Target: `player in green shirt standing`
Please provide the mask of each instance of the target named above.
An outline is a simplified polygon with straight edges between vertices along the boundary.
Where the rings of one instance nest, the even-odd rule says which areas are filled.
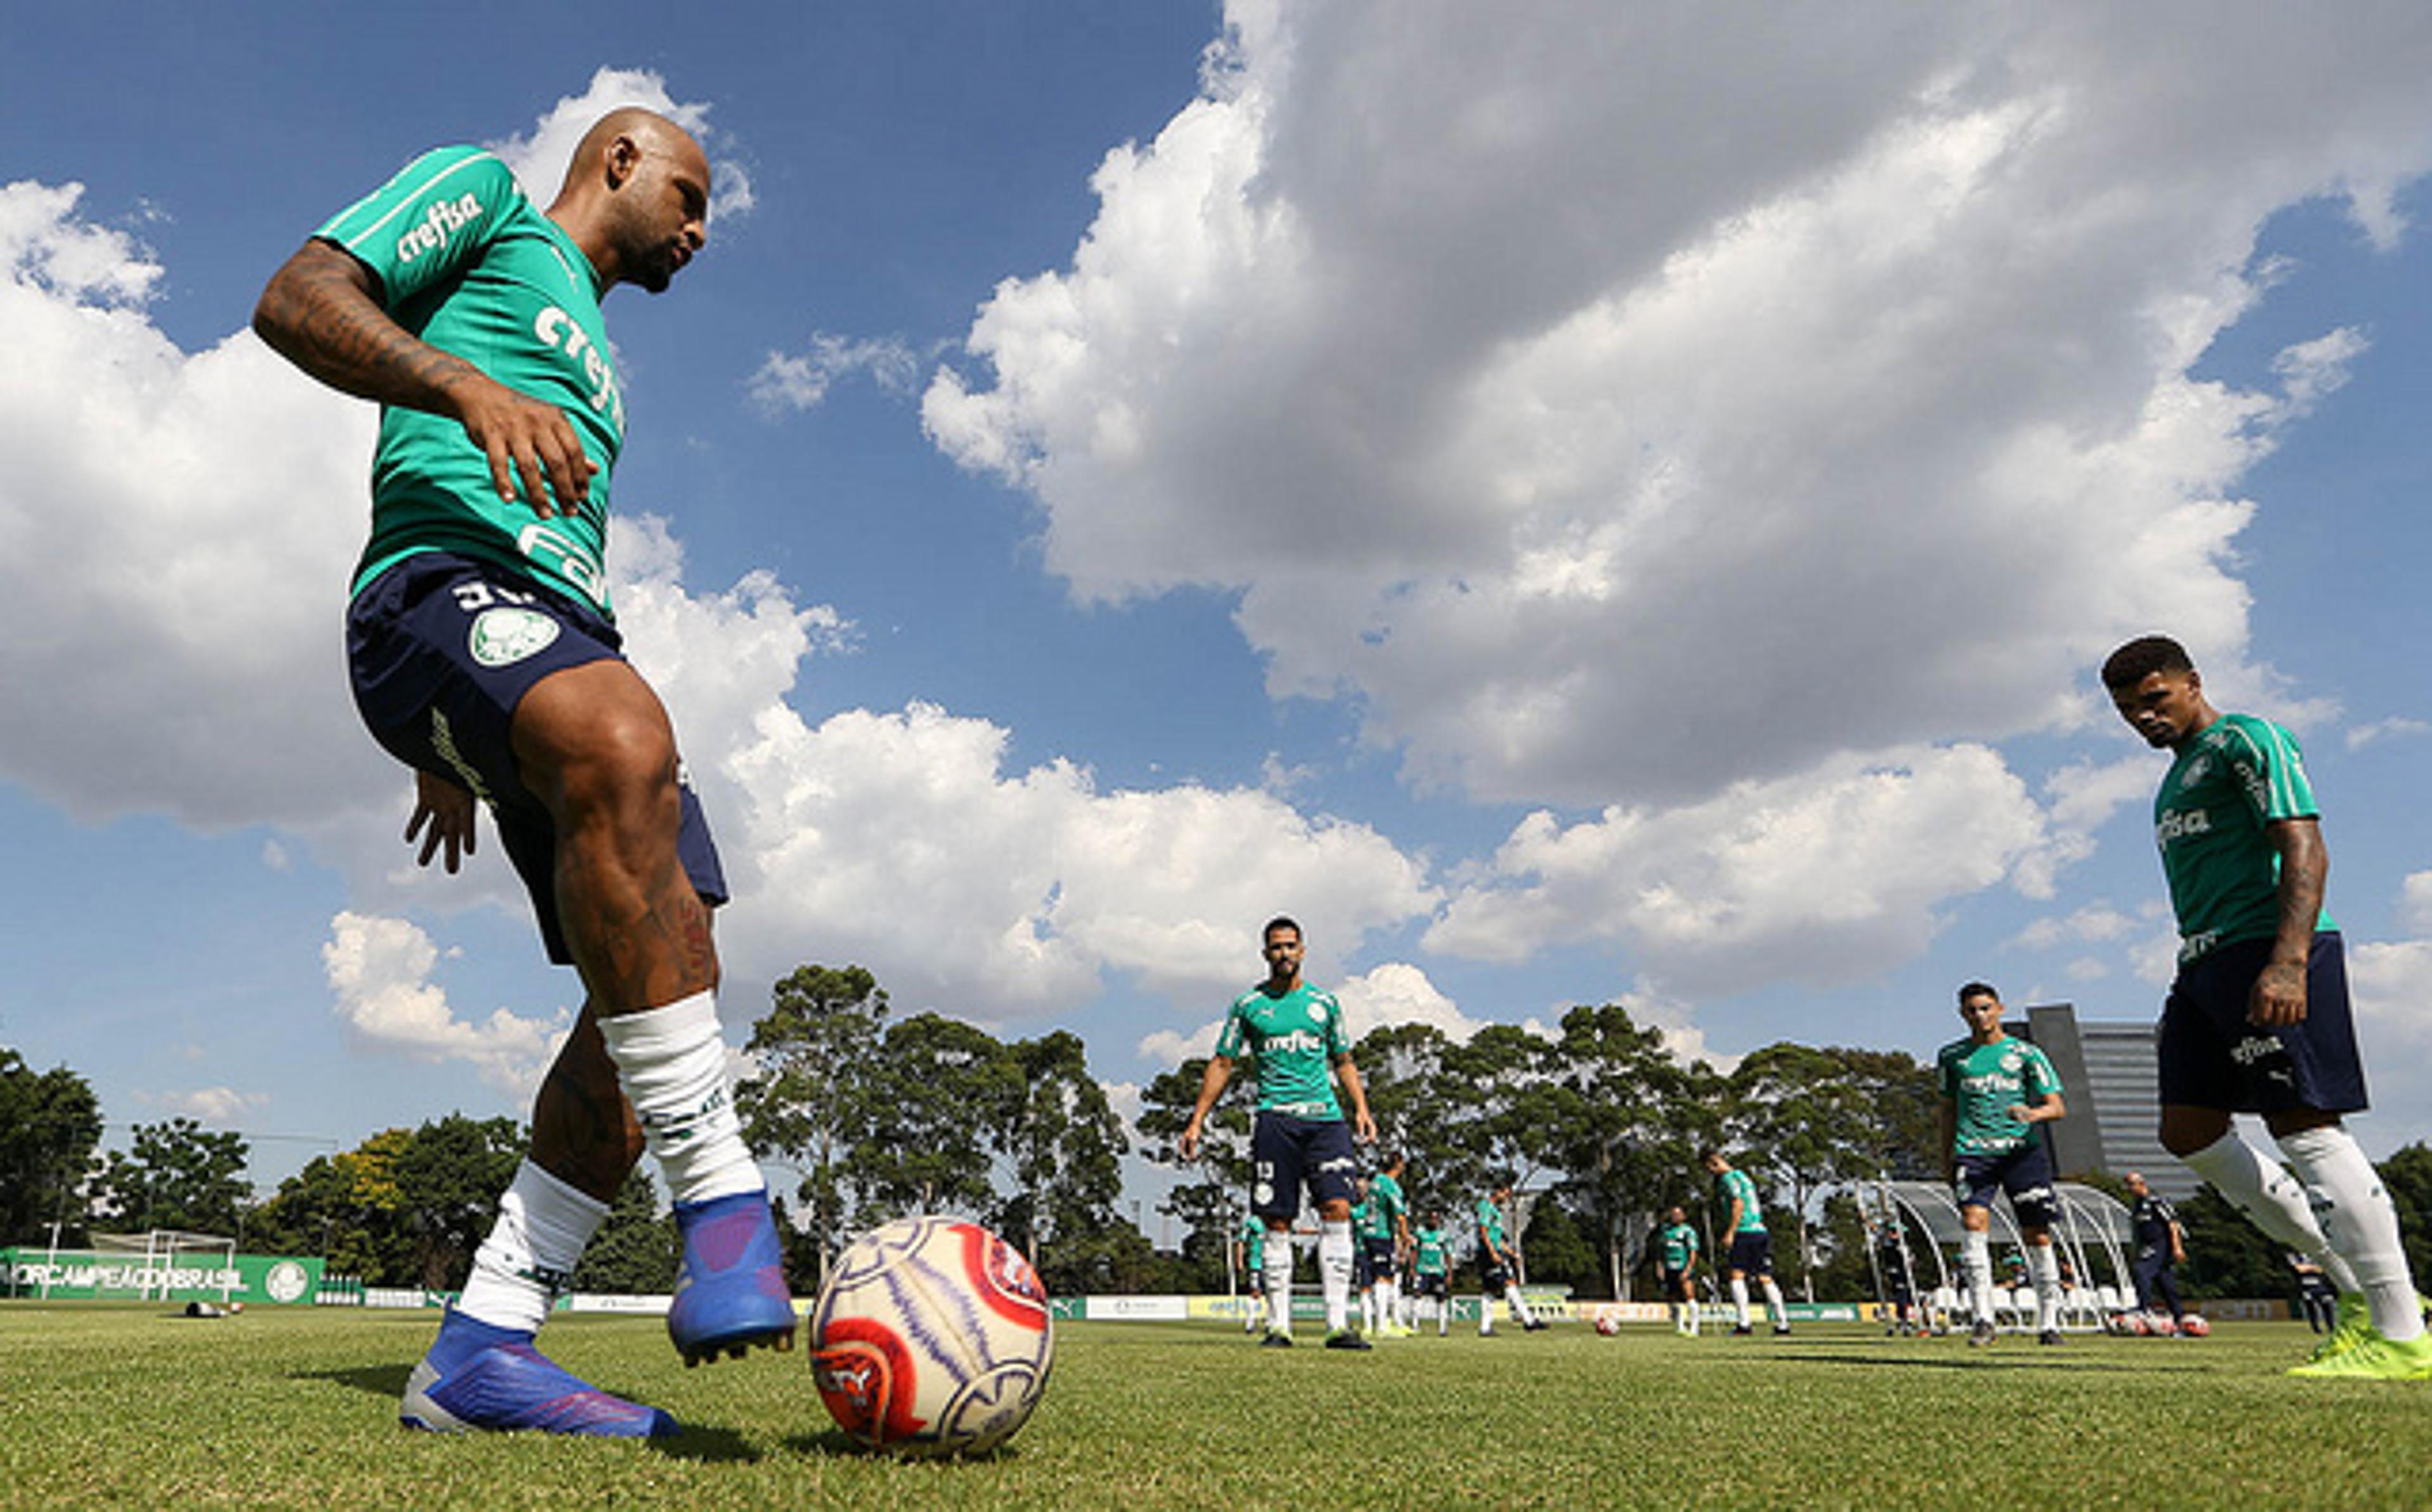
[[[2002,1025],[2003,1007],[1993,986],[1973,981],[1959,988],[1957,1011],[1969,1027],[1969,1036],[1944,1046],[1936,1056],[1945,1178],[1951,1182],[1963,1222],[1962,1260],[1972,1307],[1971,1347],[1990,1344],[1997,1336],[1989,1244],[1991,1207],[1996,1187],[2009,1194],[2027,1250],[2026,1269],[2038,1297],[2038,1342],[2057,1346],[2062,1287],[2050,1228],[2055,1214],[2052,1157],[2033,1126],[2065,1117],[2061,1082],[2040,1048],[2009,1035]]]
[[[700,144],[678,125],[648,110],[624,108],[590,126],[547,211],[535,208],[498,156],[470,146],[435,149],[327,224],[273,276],[254,314],[262,340],[324,384],[381,403],[370,539],[355,575],[347,624],[348,663],[357,708],[379,744],[416,772],[416,805],[405,834],[453,872],[476,841],[476,802],[484,803],[531,897],[550,959],[579,969],[585,1002],[535,1099],[532,1143],[461,1296],[408,1383],[399,1417],[410,1425],[643,1436],[674,1431],[667,1414],[601,1394],[535,1352],[533,1336],[646,1146],[669,1184],[684,1256],[667,1326],[687,1363],[792,1341],[794,1319],[767,1195],[732,1100],[714,995],[718,974],[709,912],[727,897],[716,852],[659,698],[621,654],[602,567],[611,475],[624,438],[625,398],[599,301],[624,282],[661,293],[704,244],[712,175]]]
[[[1377,1136],[1334,997],[1303,982],[1304,936],[1296,921],[1279,916],[1261,932],[1268,978],[1233,1002],[1207,1067],[1195,1107],[1176,1144],[1182,1160],[1197,1159],[1205,1119],[1228,1084],[1238,1058],[1255,1060],[1258,1105],[1253,1126],[1254,1209],[1279,1242],[1266,1268],[1270,1347],[1290,1346],[1292,1258],[1287,1233],[1306,1189],[1320,1217],[1319,1262],[1330,1349],[1365,1350],[1372,1347],[1348,1320],[1354,1250],[1351,1224],[1356,1141],[1372,1144]],[[1352,1117],[1346,1124],[1342,1101],[1349,1102]]]
[[[2269,720],[2216,711],[2183,647],[2153,635],[2123,645],[2106,660],[2101,676],[2120,714],[2149,745],[2175,754],[2154,800],[2155,833],[2181,939],[2177,974],[2164,1006],[2158,1043],[2162,1145],[2218,1188],[2271,1238],[2317,1261],[2340,1289],[2340,1324],[2295,1374],[2385,1379],[2432,1379],[2432,1356],[2392,1201],[2340,1116],[2369,1105],[2348,998],[2341,936],[2322,908],[2327,863],[2317,807],[2293,734]],[[2260,1113],[2288,1167],[2264,1159],[2234,1129],[2234,1114]]]
[[[1371,1295],[1370,1311],[1375,1331],[1387,1336],[1408,1336],[1413,1332],[1400,1317],[1402,1309],[1398,1278],[1400,1265],[1411,1246],[1406,1195],[1399,1180],[1406,1164],[1398,1152],[1384,1155],[1380,1170],[1369,1179],[1368,1212],[1365,1222],[1358,1225],[1358,1235],[1367,1257]]]
[[[1696,1299],[1694,1274],[1700,1249],[1697,1230],[1688,1223],[1683,1208],[1676,1204],[1665,1212],[1664,1222],[1655,1235],[1659,1290],[1671,1309],[1677,1333],[1695,1337],[1699,1332],[1698,1307]]]
[[[1498,1296],[1504,1300],[1513,1319],[1526,1331],[1537,1331],[1546,1326],[1528,1307],[1518,1285],[1519,1259],[1518,1250],[1507,1238],[1503,1211],[1514,1195],[1512,1181],[1499,1178],[1488,1196],[1478,1201],[1473,1214],[1481,1285],[1479,1336],[1493,1336],[1492,1305]]]
[[[1246,1214],[1233,1240],[1234,1255],[1244,1291],[1252,1303],[1245,1311],[1245,1332],[1259,1334],[1267,1324],[1263,1271],[1267,1229],[1255,1214]]]
[[[1763,1221],[1761,1204],[1753,1179],[1731,1165],[1717,1149],[1707,1149],[1701,1156],[1703,1167],[1715,1178],[1717,1192],[1728,1209],[1727,1231],[1730,1236],[1727,1272],[1734,1307],[1733,1336],[1748,1336],[1753,1333],[1748,1286],[1750,1275],[1760,1280],[1776,1336],[1790,1334],[1784,1301],[1774,1277],[1769,1231]]]
[[[1443,1229],[1443,1214],[1429,1211],[1424,1224],[1412,1234],[1413,1289],[1423,1318],[1430,1308],[1439,1325],[1439,1337],[1447,1335],[1450,1315],[1448,1275],[1449,1237]]]

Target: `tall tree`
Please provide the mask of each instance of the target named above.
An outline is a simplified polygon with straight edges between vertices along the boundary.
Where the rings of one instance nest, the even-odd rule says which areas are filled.
[[[0,1046],[0,1244],[47,1238],[53,1222],[59,1223],[63,1240],[81,1244],[84,1239],[84,1214],[76,1190],[85,1178],[104,1130],[98,1102],[88,1082],[63,1066],[36,1074],[14,1050]]]
[[[1139,1152],[1150,1163],[1174,1168],[1179,1178],[1159,1207],[1184,1226],[1184,1252],[1221,1256],[1250,1204],[1253,1174],[1250,1147],[1252,1079],[1238,1073],[1227,1084],[1203,1128],[1199,1158],[1194,1167],[1181,1161],[1174,1144],[1195,1105],[1208,1059],[1191,1056],[1174,1070],[1155,1077],[1141,1094],[1142,1110],[1135,1125],[1143,1141]]]
[[[392,1128],[374,1134],[354,1150],[311,1160],[301,1171],[282,1182],[275,1195],[248,1217],[253,1244],[262,1251],[322,1255],[331,1274],[356,1276],[373,1286],[414,1285],[413,1235],[400,1217],[402,1200],[395,1175],[396,1164],[414,1140],[412,1131]]]
[[[1684,1066],[1666,1049],[1661,1032],[1636,1024],[1619,1005],[1574,1008],[1564,1016],[1550,1077],[1551,1147],[1563,1192],[1603,1258],[1603,1280],[1616,1297],[1623,1295],[1627,1277],[1637,1268],[1637,1250],[1663,1208],[1675,1201],[1691,1205],[1697,1151],[1714,1134],[1717,1077],[1703,1061]]]
[[[1481,1116],[1476,1088],[1453,1068],[1461,1048],[1432,1025],[1414,1023],[1374,1029],[1356,1045],[1354,1054],[1384,1147],[1406,1157],[1405,1189],[1415,1213],[1442,1210],[1458,1225],[1466,1201],[1483,1189],[1487,1166],[1470,1132]]]
[[[672,1214],[659,1211],[656,1189],[647,1170],[636,1168],[619,1188],[604,1222],[583,1252],[570,1280],[573,1290],[617,1294],[658,1294],[672,1291],[679,1267],[681,1244]]]
[[[806,964],[775,984],[770,1012],[756,1022],[747,1048],[758,1069],[736,1087],[747,1138],[763,1156],[781,1158],[802,1178],[794,1195],[806,1218],[804,1226],[819,1256],[819,1281],[824,1282],[826,1262],[840,1250],[848,1235],[850,1155],[870,1128],[889,1000],[868,970],[856,966],[834,968]]]
[[[479,1121],[452,1113],[419,1127],[392,1167],[398,1198],[397,1212],[412,1241],[411,1285],[438,1288],[461,1288],[469,1275],[473,1254],[495,1217],[498,1200],[511,1183],[528,1139],[517,1121],[503,1117]]]
[[[1022,1100],[1022,1070],[1002,1043],[974,1025],[933,1012],[898,1021],[886,1034],[862,1136],[853,1151],[851,1181],[857,1193],[856,1222],[881,1221],[918,1212],[949,1212],[986,1219],[996,1202],[990,1155],[1002,1146]]]
[[[1099,1083],[1088,1071],[1085,1042],[1068,1031],[1057,1031],[1041,1038],[1018,1042],[1007,1049],[1021,1078],[1007,1132],[1007,1151],[1014,1178],[1014,1195],[1002,1212],[1001,1230],[1024,1247],[1052,1292],[1083,1290],[1084,1272],[1106,1255],[1099,1242],[1118,1226],[1116,1208],[1122,1186],[1121,1158],[1128,1147],[1123,1124]]]
[[[251,1190],[243,1176],[250,1155],[245,1139],[231,1131],[208,1131],[193,1118],[179,1117],[133,1129],[129,1152],[110,1151],[94,1183],[95,1208],[115,1227],[128,1231],[172,1230],[234,1236]]]

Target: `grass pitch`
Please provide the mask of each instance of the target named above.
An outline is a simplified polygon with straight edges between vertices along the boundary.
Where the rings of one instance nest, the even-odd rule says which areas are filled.
[[[1794,1337],[1679,1339],[1659,1326],[1604,1339],[1573,1323],[1539,1334],[1382,1341],[1372,1353],[1264,1351],[1225,1324],[1059,1324],[1056,1369],[1039,1414],[1002,1453],[981,1462],[904,1463],[857,1452],[827,1420],[799,1352],[684,1370],[655,1319],[561,1317],[544,1336],[553,1357],[604,1387],[667,1407],[688,1426],[682,1436],[651,1443],[408,1434],[396,1424],[397,1398],[437,1321],[432,1314],[258,1309],[232,1319],[185,1320],[163,1305],[0,1303],[0,1497],[17,1506],[507,1507],[1040,1506],[1044,1507],[1525,1506],[1928,1506],[1984,1501],[2045,1506],[2421,1507],[2432,1504],[2432,1386],[2296,1381],[2282,1374],[2312,1343],[2298,1324],[2225,1324],[2205,1341],[2071,1338],[2056,1351],[2013,1336],[1982,1352],[1954,1339],[1896,1341],[1860,1325],[1803,1325]]]

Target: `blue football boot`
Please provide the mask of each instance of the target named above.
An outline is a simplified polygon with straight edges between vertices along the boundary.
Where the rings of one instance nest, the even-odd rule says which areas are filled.
[[[766,1191],[757,1189],[693,1202],[673,1205],[683,1244],[683,1261],[667,1319],[668,1333],[688,1367],[725,1353],[739,1359],[752,1346],[769,1346],[785,1352],[793,1348],[796,1312],[783,1268],[782,1252]]]
[[[532,1333],[485,1324],[450,1307],[428,1353],[411,1374],[400,1407],[400,1421],[408,1427],[437,1432],[536,1430],[552,1433],[612,1436],[662,1436],[679,1432],[676,1420],[666,1412],[607,1394],[566,1371],[535,1350]]]

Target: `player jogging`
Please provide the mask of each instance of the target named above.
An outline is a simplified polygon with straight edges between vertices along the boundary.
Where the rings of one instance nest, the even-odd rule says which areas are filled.
[[[2172,1204],[2153,1190],[2141,1172],[2131,1171],[2124,1175],[2121,1182],[2135,1201],[2130,1216],[2136,1249],[2131,1273],[2139,1307],[2149,1315],[2167,1312],[2174,1326],[2184,1324],[2187,1315],[2175,1285],[2174,1268],[2186,1260],[2184,1232]]]
[[[1701,1157],[1705,1168],[1715,1178],[1717,1194],[1727,1206],[1730,1239],[1727,1270],[1735,1319],[1731,1335],[1746,1337],[1753,1333],[1748,1286],[1750,1275],[1760,1280],[1775,1336],[1789,1336],[1785,1303],[1773,1275],[1770,1234],[1763,1220],[1761,1205],[1753,1180],[1731,1165],[1718,1150],[1708,1149]]]
[[[2206,699],[2201,676],[2177,642],[2152,635],[2119,647],[2101,673],[2119,713],[2150,746],[2175,753],[2154,800],[2155,832],[2181,939],[2177,974],[2165,1001],[2158,1041],[2162,1145],[2214,1185],[2272,1240],[2319,1263],[2340,1290],[2340,1321],[2296,1375],[2406,1380],[2432,1377],[2432,1338],[2427,1338],[2394,1207],[2373,1166],[2340,1119],[2369,1104],[2350,1012],[2341,939],[2322,906],[2327,863],[2318,810],[2294,736],[2268,719],[2218,712]],[[2266,1160],[2233,1127],[2237,1112],[2260,1113],[2288,1167]]]
[[[1244,1332],[1260,1333],[1267,1324],[1264,1285],[1262,1276],[1267,1229],[1255,1214],[1245,1215],[1233,1241],[1235,1259],[1250,1304],[1245,1310]]]
[[[1182,1160],[1196,1159],[1205,1119],[1229,1082],[1237,1058],[1254,1058],[1258,1094],[1252,1146],[1255,1172],[1254,1209],[1277,1242],[1264,1272],[1270,1306],[1265,1345],[1287,1348],[1292,1342],[1290,1306],[1292,1266],[1288,1233],[1305,1187],[1319,1210],[1319,1263],[1328,1333],[1326,1348],[1366,1351],[1371,1345],[1347,1320],[1354,1257],[1351,1220],[1356,1140],[1373,1144],[1376,1134],[1334,997],[1301,981],[1304,937],[1296,921],[1279,916],[1261,932],[1268,978],[1233,1002],[1206,1069],[1196,1104],[1176,1143]],[[1342,1101],[1348,1100],[1353,1117],[1346,1126]]]
[[[1489,1195],[1478,1201],[1474,1213],[1475,1236],[1478,1246],[1481,1285],[1478,1336],[1493,1336],[1492,1307],[1498,1295],[1506,1302],[1511,1316],[1526,1331],[1536,1331],[1546,1326],[1528,1307],[1518,1285],[1518,1252],[1507,1239],[1504,1224],[1504,1205],[1511,1201],[1514,1190],[1509,1179],[1498,1180]]]
[[[1697,1231],[1687,1220],[1684,1209],[1677,1204],[1666,1211],[1664,1222],[1655,1235],[1658,1289],[1672,1313],[1676,1332],[1693,1337],[1699,1334],[1698,1307],[1696,1299],[1694,1274],[1700,1251]]]
[[[1963,1223],[1962,1260],[1972,1305],[1971,1347],[1990,1344],[1997,1336],[1990,1249],[1990,1213],[1996,1188],[2008,1194],[2027,1248],[2024,1267],[2036,1293],[2038,1343],[2057,1347],[2062,1287],[2050,1228],[2055,1213],[2052,1167],[2048,1150],[2032,1126],[2066,1116],[2059,1078],[2040,1048],[2008,1035],[2002,1024],[2002,1005],[1993,986],[1971,981],[1958,991],[1958,1010],[1970,1034],[1943,1047],[1937,1054],[1941,1139],[1946,1178],[1951,1181]]]
[[[546,213],[533,207],[498,156],[466,145],[431,151],[325,226],[274,275],[254,313],[262,340],[325,384],[381,403],[370,539],[353,580],[346,643],[356,704],[376,740],[416,773],[416,804],[405,835],[453,872],[475,845],[479,799],[531,895],[550,959],[579,969],[586,1001],[536,1096],[531,1150],[505,1194],[464,1291],[408,1382],[400,1415],[409,1425],[640,1436],[674,1431],[667,1414],[601,1394],[534,1352],[533,1336],[646,1145],[669,1184],[684,1253],[667,1328],[688,1364],[759,1343],[790,1347],[794,1318],[762,1178],[739,1134],[719,1033],[710,910],[726,897],[717,854],[658,697],[620,654],[602,562],[612,471],[624,437],[624,396],[599,300],[621,282],[662,293],[704,244],[711,178],[702,149],[681,126],[646,109],[619,109],[591,126]]]

